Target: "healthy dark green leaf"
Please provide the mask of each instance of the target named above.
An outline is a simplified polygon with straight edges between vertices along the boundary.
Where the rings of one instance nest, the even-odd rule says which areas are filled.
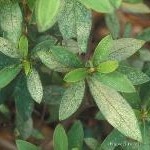
[[[22,32],[22,13],[20,8],[18,2],[13,0],[14,1],[10,0],[1,0],[0,5],[0,27],[3,33],[3,37],[11,41],[12,42],[17,45]]]
[[[96,77],[98,81],[101,82],[106,85],[118,91],[122,92],[131,93],[135,92],[135,89],[130,80],[125,75],[118,72],[113,72],[109,74],[104,74],[96,73],[95,75],[95,79]]]
[[[68,139],[65,131],[62,125],[60,124],[58,125],[57,126],[55,129],[53,137],[54,150],[68,150]]]
[[[77,69],[76,69],[72,71],[71,71],[65,75],[64,80],[64,81],[69,82],[77,82],[85,79],[88,74],[88,72],[86,68],[79,68]]]
[[[59,19],[58,21],[60,30],[64,38],[64,39],[77,38],[79,48],[80,52],[79,50],[80,53],[84,53],[87,51],[87,47],[90,33],[92,24],[92,18],[91,11],[85,8],[82,4],[77,1],[71,0],[65,0],[65,4],[63,9],[59,17]]]
[[[39,148],[32,144],[28,142],[22,140],[18,140],[16,141],[17,147],[17,149],[20,150],[39,150]]]
[[[59,113],[59,119],[62,120],[63,120],[69,117],[77,111],[77,110],[80,106],[82,102],[82,100],[84,96],[85,87],[85,83],[84,81],[80,81],[75,83],[74,83],[69,86],[64,93],[60,104]]]
[[[69,149],[78,148],[80,150],[84,149],[83,148],[83,144],[84,134],[82,123],[80,121],[76,121],[68,132],[67,136],[68,134],[68,137]]]
[[[33,67],[31,71],[28,75],[27,78],[27,86],[32,98],[38,103],[41,103],[43,95],[43,89],[39,74],[38,73]]]
[[[97,66],[98,65],[105,60],[106,60],[109,54],[109,51],[112,45],[113,40],[111,36],[109,35],[105,37],[101,40],[96,48],[94,53],[92,59],[94,66]]]
[[[13,66],[6,67],[0,70],[0,89],[5,87],[6,86],[18,75],[21,70],[21,66],[19,65],[11,65]]]
[[[61,1],[59,0],[37,0],[35,6],[35,12],[36,20],[38,28],[39,31],[42,32],[46,31],[47,30],[51,27],[53,26],[57,19],[58,14],[61,7]]]
[[[150,81],[150,80],[149,76],[148,76],[141,71],[137,69],[129,67],[130,66],[120,66],[118,70],[120,72],[126,75],[130,81],[131,81],[133,85],[137,85],[145,83],[149,81]]]
[[[131,38],[121,38],[123,39],[114,40],[113,42],[113,46],[112,44],[111,50],[109,55],[109,59],[117,60],[119,61],[124,60],[131,56],[132,55],[142,47],[145,43],[145,41]]]
[[[90,90],[97,105],[100,110],[105,117],[108,122],[122,133],[127,136],[138,141],[142,141],[142,138],[141,133],[139,128],[138,123],[132,108],[131,107],[121,95],[113,89],[106,86],[99,82],[98,81],[98,80],[93,77],[91,77],[88,82],[90,89]]]

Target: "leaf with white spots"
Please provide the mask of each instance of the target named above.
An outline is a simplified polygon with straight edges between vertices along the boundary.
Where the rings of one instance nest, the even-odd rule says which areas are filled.
[[[60,105],[59,112],[59,119],[62,120],[63,120],[69,117],[77,111],[77,110],[80,106],[82,102],[82,100],[84,96],[85,86],[85,82],[83,81],[81,81],[70,85],[66,90],[63,95]]]
[[[17,1],[7,0],[1,0],[0,5],[0,27],[3,33],[3,37],[7,39],[16,44],[17,44],[21,35],[22,29],[22,13],[19,5]]]
[[[43,95],[43,89],[39,74],[38,73],[35,69],[32,69],[28,76],[27,77],[27,84],[29,92],[30,92],[31,96],[37,103],[41,103]]]
[[[90,33],[92,24],[92,18],[91,11],[87,9],[80,3],[76,1],[72,0],[65,0],[65,4],[63,9],[59,17],[58,21],[60,30],[64,38],[64,39],[77,38],[78,44],[78,45],[80,48],[80,53],[84,53],[87,51],[87,47]]]
[[[90,77],[88,82],[90,89],[90,90],[97,105],[100,110],[110,124],[117,129],[122,133],[127,136],[133,139],[138,141],[142,141],[141,133],[138,124],[138,122],[135,115],[133,110],[129,104],[126,101],[118,92],[113,89],[109,87],[104,85],[96,79],[94,77]]]

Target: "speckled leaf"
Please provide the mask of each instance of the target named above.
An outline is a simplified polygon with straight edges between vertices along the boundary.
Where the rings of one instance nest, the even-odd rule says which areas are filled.
[[[17,140],[16,142],[17,148],[17,150],[39,150],[39,148],[32,144],[26,141],[21,140]]]
[[[121,95],[113,89],[109,87],[102,84],[103,83],[98,82],[98,80],[94,78],[90,78],[88,82],[89,84],[90,90],[97,105],[100,110],[110,124],[117,129],[122,133],[127,136],[133,139],[140,141],[142,141],[141,133],[139,128],[137,120],[135,116],[134,112],[131,107]]]
[[[73,148],[77,148],[78,150],[82,150],[83,149],[82,145],[83,146],[84,133],[82,123],[80,121],[76,121],[68,132],[67,136],[68,135],[69,150],[71,150]]]
[[[92,58],[93,63],[96,67],[98,65],[105,60],[106,60],[109,54],[109,51],[112,45],[113,40],[111,36],[109,35],[105,37],[101,40],[96,48]]]
[[[121,38],[123,39],[115,40],[113,41],[113,45],[110,52],[109,57],[109,59],[117,60],[119,61],[124,60],[131,56],[132,55],[142,47],[145,43],[145,41],[131,38]]]
[[[44,64],[49,68],[56,71],[61,72],[67,72],[72,69],[68,67],[70,66],[68,66],[64,65],[59,62],[53,55],[51,51],[47,51],[43,50],[44,51],[38,51],[37,54],[40,59],[42,62]]]
[[[76,55],[71,52],[66,48],[59,46],[55,46],[51,47],[52,54],[54,55],[54,56],[60,63],[65,65],[69,67],[82,67],[83,65],[81,61],[77,56],[78,55]]]
[[[137,35],[137,38],[145,41],[150,41],[150,27],[145,29],[143,31]]]
[[[53,137],[53,141],[54,149],[57,150],[68,150],[68,139],[65,131],[62,125],[60,124],[58,125],[57,126],[55,129]]]
[[[84,97],[85,83],[84,81],[80,81],[78,82],[73,84],[68,87],[69,88],[65,90],[67,91],[65,91],[60,104],[59,113],[59,119],[62,120],[63,120],[69,117],[74,113],[75,113],[80,106],[83,98]]]
[[[8,40],[1,37],[0,38],[0,52],[1,52],[6,55],[12,58],[19,58],[20,57],[19,52],[20,51],[16,48],[14,47],[16,46],[9,41]]]
[[[53,26],[57,19],[57,16],[59,12],[61,4],[61,1],[59,0],[37,0],[35,4],[35,15],[38,28],[39,31],[42,32],[46,31],[47,30],[51,27]]]
[[[125,75],[118,72],[113,72],[109,74],[103,74],[97,73],[94,75],[98,80],[99,81],[108,86],[118,91],[122,92],[131,93],[135,92],[135,89],[130,80]]]
[[[6,86],[17,76],[21,69],[21,66],[19,65],[11,65],[13,66],[6,67],[0,70],[0,89]]]
[[[85,68],[79,68],[74,70],[73,70],[66,74],[64,78],[64,81],[69,82],[77,82],[85,79],[88,74],[87,69]]]
[[[133,85],[137,85],[142,84],[146,82],[150,81],[150,78],[145,74],[139,70],[137,69],[126,66],[120,66],[118,71],[126,75],[132,83]]]
[[[92,24],[92,18],[91,11],[87,9],[80,3],[76,1],[72,0],[65,0],[65,5],[61,13],[58,21],[60,30],[65,40],[66,39],[73,38],[77,38],[79,49],[80,47],[80,53],[84,53],[87,51],[87,47],[90,33]]]
[[[107,61],[100,63],[97,67],[97,71],[101,73],[109,73],[113,72],[117,69],[119,65],[117,61],[112,61],[114,60],[110,61],[112,60],[108,61]]]
[[[1,0],[0,5],[0,27],[3,33],[3,37],[7,39],[16,44],[18,43],[22,30],[22,15],[21,10],[17,1],[7,0]]]
[[[120,36],[120,23],[118,17],[116,13],[112,13],[110,14],[106,14],[105,17],[106,24],[108,28],[111,33],[113,38],[116,39]]]
[[[93,1],[89,0],[77,0],[79,1],[83,4],[88,8],[90,8],[98,12],[109,13],[113,12],[114,9],[113,6],[109,0],[102,0],[104,1],[98,0],[91,0]]]
[[[31,96],[37,103],[41,103],[43,95],[43,89],[39,74],[38,73],[34,68],[33,68],[27,77],[27,83],[28,89],[31,95]]]
[[[121,7],[124,11],[132,13],[142,13],[140,14],[146,13],[150,13],[150,9],[146,4],[142,3],[133,4],[127,3],[122,3]]]
[[[22,35],[19,42],[19,47],[20,55],[24,58],[26,58],[28,54],[28,40],[26,36],[24,35]]]

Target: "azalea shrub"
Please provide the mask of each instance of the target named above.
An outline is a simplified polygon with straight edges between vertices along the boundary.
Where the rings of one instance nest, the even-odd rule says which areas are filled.
[[[1,0],[0,3],[0,111],[5,118],[14,116],[13,123],[13,131],[15,135],[16,147],[20,150],[38,150],[43,149],[38,142],[36,143],[32,142],[31,138],[44,139],[44,137],[40,131],[35,128],[35,119],[42,115],[42,120],[48,125],[52,125],[54,130],[52,140],[52,146],[54,150],[134,150],[150,150],[150,101],[150,96],[149,92],[150,88],[150,54],[149,50],[150,32],[150,27],[143,28],[139,32],[133,33],[134,27],[130,21],[126,22],[121,22],[122,14],[141,16],[148,16],[150,9],[147,3],[142,0]],[[95,27],[94,19],[96,15],[101,18],[107,31],[102,34],[94,44],[93,34],[100,34],[94,31]],[[90,130],[85,120],[92,117],[92,122],[96,122],[96,131]],[[109,126],[109,131],[103,137],[102,126]]]

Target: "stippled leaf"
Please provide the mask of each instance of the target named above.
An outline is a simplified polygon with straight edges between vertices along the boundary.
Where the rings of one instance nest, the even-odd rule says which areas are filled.
[[[98,65],[97,67],[97,71],[101,73],[109,73],[113,72],[117,69],[119,65],[117,61],[110,61],[112,60],[104,62],[103,62]]]
[[[88,82],[89,84],[90,90],[98,107],[109,123],[117,129],[122,133],[127,136],[133,139],[140,141],[142,141],[141,133],[139,128],[137,120],[133,111],[131,107],[121,95],[113,89],[106,86],[99,82],[98,81],[98,80],[93,77],[91,78],[90,78]]]
[[[62,125],[60,123],[58,126],[57,124],[57,128],[56,126],[54,133],[53,138],[54,149],[57,150],[68,150],[68,139],[65,131]]]
[[[98,12],[109,13],[113,12],[114,8],[110,1],[108,0],[101,1],[99,0],[91,0],[93,1],[89,0],[77,0],[79,1],[83,4],[88,8],[90,8]]]
[[[130,81],[131,81],[133,85],[137,85],[142,84],[149,81],[150,79],[147,75],[140,71],[141,70],[136,69],[126,66],[120,66],[118,71],[126,75]]]
[[[132,55],[142,47],[145,43],[145,41],[141,40],[139,40],[131,38],[121,38],[123,39],[115,40],[113,41],[113,45],[110,52],[109,57],[109,59],[117,60],[119,61],[124,60],[131,56]]]
[[[145,41],[150,41],[150,28],[147,28],[145,29],[140,33],[137,35],[137,38]]]
[[[74,113],[75,113],[80,106],[83,98],[84,97],[85,83],[84,81],[80,81],[78,82],[73,84],[68,87],[64,93],[60,104],[59,113],[59,119],[62,120],[63,120],[69,117]]]
[[[76,82],[82,80],[84,80],[88,74],[88,72],[86,68],[78,68],[80,69],[76,69],[72,71],[71,71],[65,75],[64,80],[64,81],[69,82]]]
[[[1,37],[0,38],[0,52],[1,52],[6,55],[12,58],[19,58],[20,57],[19,52],[19,50],[14,46],[16,45],[14,45],[9,41],[8,40]]]
[[[118,17],[116,13],[113,13],[105,15],[105,18],[106,24],[108,28],[111,33],[113,38],[116,39],[120,36],[120,23]]]
[[[96,48],[92,58],[93,63],[96,67],[98,65],[105,60],[106,60],[109,54],[109,51],[112,45],[111,45],[113,41],[112,37],[109,35],[107,36],[100,41],[100,42]]]
[[[65,5],[59,17],[59,19],[58,21],[60,30],[64,38],[64,39],[77,38],[79,49],[80,47],[80,53],[85,53],[87,50],[88,41],[91,29],[92,23],[92,18],[91,11],[87,9],[80,3],[76,1],[72,0],[65,0]]]
[[[41,103],[43,95],[43,89],[39,74],[38,73],[33,67],[31,71],[28,75],[27,78],[27,83],[28,89],[30,93],[32,98],[38,103]]]
[[[38,28],[39,31],[42,32],[43,32],[47,30],[54,25],[55,21],[56,23],[58,13],[60,9],[61,3],[61,1],[59,0],[37,0],[35,6],[35,12],[36,20]]]
[[[1,0],[0,5],[0,27],[3,33],[3,37],[7,39],[16,44],[18,43],[22,30],[22,15],[21,10],[17,1],[7,0]]]
[[[80,121],[76,121],[68,132],[67,136],[68,135],[69,150],[74,148],[78,148],[78,150],[82,150],[83,149],[82,145],[83,146],[84,133],[82,123]]]
[[[24,36],[21,36],[19,43],[19,47],[20,55],[24,58],[26,58],[28,54],[28,41],[27,37],[23,35]]]
[[[134,13],[143,13],[141,14],[146,13],[150,13],[150,9],[146,4],[142,3],[133,4],[127,3],[122,3],[122,5],[121,5],[123,10],[127,12]]]
[[[0,89],[6,86],[17,76],[21,69],[21,66],[19,65],[11,65],[13,66],[6,67],[0,70]]]
[[[31,150],[39,150],[39,148],[32,144],[28,142],[22,140],[18,140],[16,141],[17,147],[17,149],[20,150],[28,150],[26,149]]]
[[[95,74],[95,78],[97,78],[97,80],[110,87],[111,87],[116,90],[122,92],[130,93],[135,92],[135,89],[130,80],[125,75],[118,72],[113,72],[109,74],[103,74],[97,73]]]

